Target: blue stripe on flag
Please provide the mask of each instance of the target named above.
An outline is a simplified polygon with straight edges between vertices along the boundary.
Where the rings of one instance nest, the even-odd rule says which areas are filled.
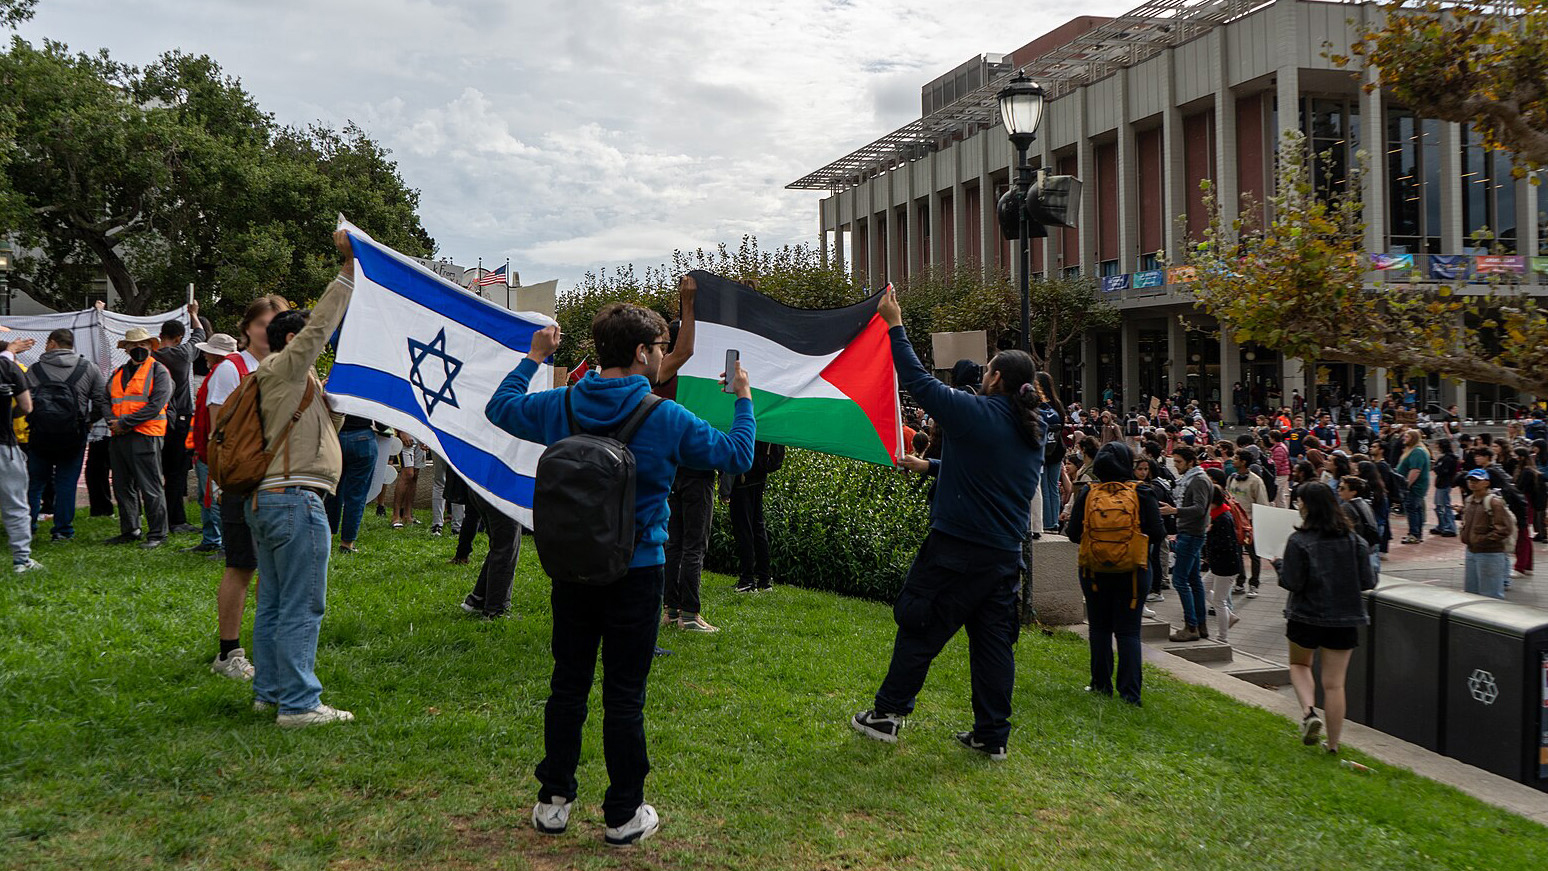
[[[543,324],[531,322],[448,283],[383,251],[375,243],[350,235],[357,265],[369,280],[388,291],[434,311],[521,353],[530,351],[532,334],[543,328]]]
[[[330,370],[327,387],[329,393],[376,402],[413,417],[435,433],[445,459],[464,477],[477,482],[491,492],[515,504],[529,509],[532,505],[535,482],[533,478],[516,472],[498,457],[433,425],[415,400],[412,385],[400,377],[358,364],[335,363]]]

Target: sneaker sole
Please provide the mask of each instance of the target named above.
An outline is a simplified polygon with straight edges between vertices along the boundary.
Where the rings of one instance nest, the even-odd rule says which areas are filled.
[[[319,726],[333,725],[343,723],[352,722],[352,720],[339,718],[320,721],[288,721],[276,720],[276,725],[281,728],[301,728]]]
[[[1315,719],[1306,724],[1302,739],[1304,744],[1308,746],[1315,745],[1320,737],[1324,725],[1320,719]]]
[[[878,731],[866,726],[851,718],[850,723],[851,727],[859,733],[871,739],[890,744],[896,744],[898,741],[898,736]]]
[[[624,848],[632,846],[652,836],[659,830],[660,825],[658,821],[657,823],[639,833],[624,839],[615,839],[604,835],[604,842],[607,846],[615,848]]]
[[[554,828],[547,827],[538,822],[534,818],[533,823],[535,830],[541,834],[551,836],[563,835],[567,830],[567,825],[562,827]]]

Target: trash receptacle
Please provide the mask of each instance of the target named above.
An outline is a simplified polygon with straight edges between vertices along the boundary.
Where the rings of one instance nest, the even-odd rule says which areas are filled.
[[[1448,657],[1445,673],[1445,706],[1444,753],[1454,758],[1548,792],[1548,611],[1507,602],[1488,600],[1456,609],[1449,614]]]
[[[1358,645],[1352,653],[1345,680],[1346,708],[1346,720],[1371,725],[1371,694],[1374,683],[1371,674],[1373,664],[1372,643],[1376,617],[1374,599],[1377,589],[1362,593],[1365,610],[1371,622],[1358,628]],[[1316,702],[1319,707],[1326,707],[1321,687],[1321,660],[1320,655],[1314,665],[1314,679],[1317,693]],[[1396,581],[1387,585],[1383,589],[1399,586],[1412,585],[1404,581]]]
[[[1374,629],[1371,633],[1371,714],[1369,726],[1434,751],[1441,751],[1444,720],[1444,673],[1446,661],[1447,615],[1451,610],[1487,601],[1482,596],[1419,584],[1379,586],[1372,597]]]

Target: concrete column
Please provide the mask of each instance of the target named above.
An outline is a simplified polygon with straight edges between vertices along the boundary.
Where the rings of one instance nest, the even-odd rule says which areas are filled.
[[[1000,244],[1000,234],[996,226],[995,209],[996,201],[994,184],[986,168],[985,172],[979,176],[980,194],[979,214],[980,234],[978,255],[981,269],[987,274],[994,269],[995,253],[995,246]]]
[[[913,276],[920,265],[920,249],[922,238],[920,230],[919,215],[912,184],[908,188],[908,199],[905,205],[905,258],[901,278],[906,279]],[[908,170],[912,175],[912,166]]]
[[[1460,124],[1452,122],[1442,122],[1441,130],[1440,162],[1441,206],[1441,245],[1445,254],[1459,254],[1471,242],[1464,238],[1462,207],[1462,187],[1468,180],[1460,178],[1463,172],[1461,154],[1463,135]]]
[[[1097,179],[1093,145],[1090,133],[1089,114],[1087,106],[1087,88],[1081,86],[1069,99],[1075,99],[1077,139],[1076,143],[1077,163],[1077,174],[1083,181],[1078,225],[1079,252],[1082,274],[1088,278],[1100,275],[1096,264],[1098,251],[1097,228],[1098,205],[1096,196],[1098,179]]]
[[[1175,82],[1175,50],[1169,48],[1160,55],[1159,72],[1164,77],[1163,88],[1164,93],[1162,114],[1164,234],[1166,259],[1181,263],[1185,236],[1185,224],[1181,221],[1186,211],[1185,179],[1186,175],[1185,148],[1181,110],[1176,107],[1177,100]]]
[[[1081,401],[1084,407],[1089,407],[1100,400],[1101,385],[1097,382],[1098,354],[1095,332],[1089,331],[1082,335],[1081,344]]]
[[[1360,97],[1361,105],[1360,150],[1368,156],[1367,170],[1364,174],[1361,192],[1364,218],[1366,225],[1364,243],[1367,253],[1377,253],[1387,250],[1387,145],[1384,101],[1379,83],[1379,71],[1372,66],[1365,71],[1364,82],[1373,89]],[[1364,5],[1360,7],[1362,18],[1368,22],[1368,27],[1374,27],[1382,14],[1374,5]]]
[[[1227,420],[1235,420],[1235,413],[1231,401],[1233,386],[1242,379],[1240,346],[1228,330],[1222,329],[1220,341],[1220,401],[1223,417]]]
[[[861,261],[859,257],[853,255],[860,245],[862,229],[860,222],[863,211],[861,207],[859,184],[850,189],[851,265],[851,272],[857,282],[863,286],[868,285],[868,277],[866,273],[869,264]]]
[[[1372,398],[1382,398],[1388,393],[1388,370],[1380,367],[1369,367],[1367,376],[1368,386],[1366,396],[1367,401]]]
[[[1281,0],[1274,5],[1272,26],[1277,44],[1277,56],[1280,62],[1276,72],[1277,123],[1270,154],[1276,156],[1287,132],[1300,131],[1300,96],[1299,75],[1300,37],[1298,33],[1297,10],[1299,3]],[[1290,396],[1287,385],[1283,391],[1285,397]]]
[[[1181,321],[1174,313],[1167,318],[1168,340],[1168,348],[1167,355],[1170,362],[1167,368],[1168,382],[1165,389],[1169,395],[1178,391],[1188,383],[1186,378],[1188,365],[1187,342],[1187,332]]]
[[[1302,397],[1306,398],[1308,394],[1305,361],[1298,358],[1290,358],[1286,357],[1283,361],[1283,367],[1281,380],[1282,386],[1282,404],[1291,405],[1292,390],[1299,390]]]
[[[930,162],[930,187],[927,199],[927,212],[930,228],[927,266],[938,267],[943,263],[943,228],[941,224],[941,200],[942,180],[940,176],[940,166],[944,157],[938,152],[927,158]]]
[[[867,236],[868,240],[867,255],[867,286],[873,290],[880,288],[885,281],[885,241],[882,236],[878,218],[877,190],[879,186],[878,179],[872,179],[867,182]]]
[[[833,265],[840,272],[844,271],[846,263],[844,232],[844,225],[841,220],[840,202],[836,194],[834,198],[835,204],[835,228],[833,234]]]
[[[1138,342],[1139,322],[1131,311],[1122,320],[1120,326],[1120,340],[1122,381],[1120,387],[1126,408],[1140,403],[1140,368]]]
[[[1042,245],[1042,259],[1045,277],[1054,278],[1061,276],[1061,265],[1058,261],[1057,231],[1049,230],[1047,236],[1032,240],[1031,245]],[[1056,168],[1051,148],[1051,140],[1047,135],[1034,143],[1039,150],[1039,166],[1051,174],[1055,172]]]
[[[964,186],[961,181],[960,165],[953,170],[952,191],[953,209],[952,213],[953,231],[953,263],[955,268],[961,268],[967,256],[967,206]],[[960,143],[955,150],[961,149]]]
[[[1127,74],[1121,72],[1118,76],[1119,90],[1119,116],[1117,148],[1119,243],[1119,271],[1126,274],[1137,271],[1139,233],[1138,228],[1139,207],[1136,141],[1130,122],[1130,99]],[[1125,351],[1125,367],[1129,356]]]
[[[1236,95],[1230,85],[1228,67],[1229,57],[1225,28],[1215,28],[1209,33],[1212,73],[1216,80],[1214,121],[1215,125],[1215,187],[1224,225],[1228,227],[1238,216],[1240,200],[1238,178],[1237,117]]]
[[[819,259],[820,265],[825,268],[829,265],[828,221],[826,215],[827,205],[830,200],[819,200],[819,233],[818,237]]]
[[[1516,195],[1517,253],[1528,256],[1537,254],[1540,242],[1537,218],[1539,195],[1538,187],[1530,183],[1532,176],[1528,176],[1516,182]],[[1526,276],[1527,283],[1539,283],[1535,272]]]

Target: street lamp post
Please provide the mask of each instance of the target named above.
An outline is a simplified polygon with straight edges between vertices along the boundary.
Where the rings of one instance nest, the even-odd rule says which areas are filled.
[[[1014,188],[1001,199],[999,207],[1003,228],[1007,229],[1009,212],[1014,211],[1018,245],[1018,281],[1021,300],[1021,326],[1020,349],[1030,352],[1030,251],[1029,240],[1033,232],[1027,206],[1034,178],[1027,156],[1043,114],[1044,94],[1042,87],[1019,72],[998,94],[997,99],[1002,122],[1017,153]]]
[[[12,264],[11,260],[12,252],[9,240],[0,239],[0,314],[11,315],[11,294],[8,279]]]

